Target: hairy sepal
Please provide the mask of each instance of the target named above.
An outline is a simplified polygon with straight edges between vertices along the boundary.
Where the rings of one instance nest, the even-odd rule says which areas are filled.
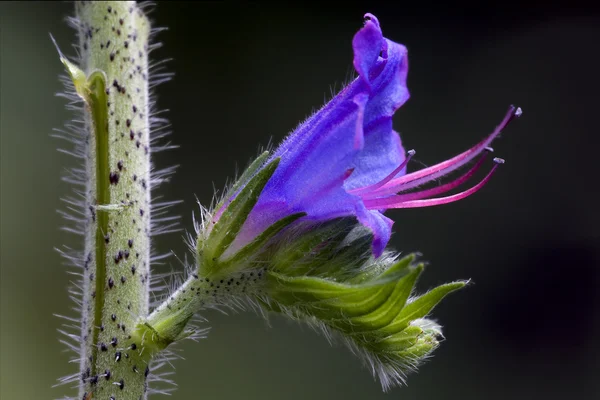
[[[417,280],[424,268],[423,264],[415,262],[415,255],[409,255],[395,262],[376,268],[367,268],[361,273],[356,274],[355,279],[341,282],[318,276],[287,275],[279,272],[268,271],[265,287],[268,300],[263,303],[268,310],[277,312],[318,327],[328,335],[332,333],[337,335],[365,362],[380,381],[384,390],[403,383],[407,374],[413,371],[438,347],[441,336],[441,326],[425,318],[438,303],[448,294],[463,287],[466,282],[454,282],[440,286],[421,296],[410,297]]]
[[[200,276],[212,276],[219,271],[223,261],[222,256],[227,250],[235,239],[256,203],[263,189],[275,171],[279,163],[279,159],[277,158],[255,173],[241,189],[234,199],[222,206],[223,210],[215,210],[221,214],[217,221],[212,220],[207,227],[207,231],[199,235],[197,241],[197,258]],[[275,228],[268,232],[269,237],[285,227],[294,220],[298,218],[297,214],[291,218],[286,218],[274,224]],[[260,242],[269,238],[260,236],[254,239]]]

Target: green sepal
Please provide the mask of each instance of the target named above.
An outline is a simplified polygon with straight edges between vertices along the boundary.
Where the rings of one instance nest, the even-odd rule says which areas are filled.
[[[197,248],[201,268],[203,268],[206,274],[212,274],[213,270],[217,265],[218,258],[225,252],[234,240],[241,229],[248,216],[252,210],[265,186],[277,168],[280,159],[276,158],[255,174],[248,182],[230,204],[224,205],[225,209],[205,240],[199,236],[199,242]]]
[[[216,274],[226,274],[237,267],[244,264],[248,264],[248,260],[260,254],[261,250],[266,244],[266,243],[285,228],[300,218],[306,215],[306,213],[303,212],[290,215],[283,218],[273,224],[255,238],[254,240],[227,259],[217,261],[218,267],[218,271],[215,271]]]
[[[341,297],[333,298],[324,301],[319,304],[324,306],[331,310],[339,310],[339,316],[330,319],[331,324],[337,320],[345,321],[349,318],[362,316],[376,311],[381,305],[384,300],[390,296],[393,291],[395,286],[393,282],[383,282],[372,287],[366,286],[359,292]]]
[[[375,310],[365,315],[349,319],[349,324],[353,327],[360,327],[354,329],[352,333],[362,333],[366,331],[378,330],[390,324],[401,312],[409,296],[412,291],[417,279],[424,269],[423,265],[419,265],[404,276],[405,269],[395,273],[400,276],[404,275],[402,278],[398,279],[392,292],[386,300]],[[389,276],[394,278],[394,275]]]
[[[378,350],[384,353],[395,353],[399,351],[402,351],[415,345],[420,337],[423,333],[423,330],[417,326],[410,326],[397,334],[373,341],[370,347],[374,350]]]
[[[438,340],[432,335],[424,335],[413,345],[402,351],[396,353],[395,358],[402,360],[407,364],[417,362],[425,358],[434,350],[439,346]]]
[[[312,269],[311,260],[319,251],[323,249],[323,243],[340,242],[349,231],[349,227],[354,223],[349,217],[335,220],[322,223],[317,226],[310,222],[299,224],[294,231],[290,232],[281,240],[282,244],[271,254],[269,258],[274,270],[281,271],[285,271],[285,274],[291,276],[304,276]]]
[[[380,365],[377,373],[381,377],[391,373],[381,382],[386,389],[389,376],[398,383],[397,378],[412,370],[439,345],[438,339],[442,336],[440,326],[424,318],[446,295],[464,286],[465,282],[456,282],[442,285],[421,296],[409,299],[424,266],[414,263],[416,256],[412,254],[396,261],[375,261],[356,272],[352,278],[340,281],[320,276],[288,276],[286,271],[268,271],[265,290],[270,301],[264,304],[269,310],[285,314],[293,318],[316,324],[325,330],[340,334],[356,353],[365,356],[368,362]]]
[[[360,284],[352,284],[344,282],[336,282],[322,277],[290,277],[281,273],[269,272],[267,287],[271,289],[269,295],[278,302],[288,307],[299,307],[304,313],[317,316],[328,323],[341,329],[345,327],[352,331],[368,331],[390,322],[396,317],[405,303],[423,267],[420,265],[408,267],[412,258],[399,260],[374,279]]]
[[[410,254],[393,263],[391,267],[383,264],[374,263],[368,268],[364,268],[348,281],[352,283],[360,283],[372,280],[385,278],[402,271],[407,271],[413,264],[416,259],[416,254]]]
[[[355,286],[336,282],[316,277],[290,277],[270,270],[267,275],[267,284],[269,296],[277,302],[287,306],[296,306],[308,309],[314,306],[318,308],[320,304],[327,300],[337,299],[341,301],[345,298],[355,296],[356,299],[363,298],[379,291],[381,285]]]
[[[361,226],[354,217],[344,217],[325,222],[308,221],[296,224],[294,229],[290,229],[281,239],[279,245],[268,255],[268,260],[273,269],[289,276],[302,276],[318,274],[321,278],[329,278],[340,281],[354,275],[363,265],[370,256],[370,248],[372,240],[372,234]],[[347,238],[352,235],[352,240]]]
[[[391,335],[401,331],[407,327],[411,321],[424,317],[430,313],[431,311],[444,297],[453,292],[464,287],[467,283],[463,281],[459,281],[441,285],[433,289],[425,294],[420,296],[405,306],[395,319],[388,325],[381,329],[381,334]]]
[[[370,232],[357,237],[349,242],[345,241],[331,249],[325,268],[322,268],[319,275],[329,279],[341,280],[346,281],[356,275],[357,271],[361,270],[366,262],[372,257],[371,248],[373,237]],[[359,229],[363,228],[361,225]]]
[[[269,156],[269,152],[265,151],[254,160],[244,171],[240,177],[227,191],[226,195],[223,198],[217,205],[214,210],[219,210],[223,205],[227,199],[234,196],[241,188],[265,163]]]

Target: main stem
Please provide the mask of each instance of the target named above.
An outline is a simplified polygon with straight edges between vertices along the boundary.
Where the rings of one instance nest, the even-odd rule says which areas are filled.
[[[79,398],[138,400],[146,397],[148,358],[139,354],[130,334],[137,320],[148,314],[150,246],[150,164],[148,58],[149,21],[134,1],[76,2],[81,63],[80,67],[88,78],[90,93],[87,103],[86,125],[89,133],[88,139],[86,204],[89,220],[85,234],[85,268],[82,337],[81,381]]]

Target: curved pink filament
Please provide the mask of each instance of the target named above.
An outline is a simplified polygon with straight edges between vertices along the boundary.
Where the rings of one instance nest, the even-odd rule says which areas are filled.
[[[491,143],[502,131],[514,117],[520,115],[520,108],[516,108],[511,105],[503,120],[490,135],[468,150],[450,159],[435,165],[406,175],[392,180],[385,185],[369,195],[370,198],[379,197],[386,195],[408,190],[450,173],[467,163],[487,148]]]
[[[350,190],[349,193],[355,195],[360,195],[364,193],[368,193],[376,190],[383,186],[391,180],[404,168],[405,168],[408,163],[412,157],[415,153],[413,149],[408,152],[408,155],[402,163],[388,175],[382,180],[377,183],[364,187]]]
[[[434,206],[450,203],[463,199],[479,191],[490,179],[499,164],[496,164],[486,176],[476,185],[462,192],[449,196],[438,198],[422,200],[402,201],[403,200],[398,201],[396,196],[376,201],[377,205],[370,205],[366,207],[370,209],[384,209],[391,208],[395,209],[406,208],[414,208]]]
[[[365,206],[370,209],[377,209],[381,206],[382,202],[388,201],[393,201],[393,203],[403,202],[421,199],[441,194],[450,191],[464,183],[474,175],[478,171],[486,157],[487,153],[484,153],[477,162],[471,169],[461,176],[453,181],[440,186],[429,189],[403,195],[398,195],[382,199],[369,199],[364,201]]]

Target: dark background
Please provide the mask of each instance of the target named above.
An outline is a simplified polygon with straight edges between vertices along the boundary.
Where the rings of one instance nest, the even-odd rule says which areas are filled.
[[[150,17],[169,30],[158,35],[165,47],[154,53],[155,60],[168,57],[176,79],[158,88],[158,105],[168,109],[174,132],[170,139],[181,148],[156,157],[158,167],[180,164],[179,172],[162,192],[167,198],[185,200],[173,212],[182,216],[182,228],[191,230],[191,212],[196,210],[195,197],[208,206],[215,187],[220,188],[265,145],[278,142],[348,78],[352,64],[351,40],[367,11],[379,17],[385,36],[408,46],[410,65],[408,84],[412,97],[396,114],[395,123],[407,148],[416,148],[418,161],[429,165],[452,156],[480,140],[500,121],[509,103],[521,106],[525,113],[495,143],[496,154],[508,161],[482,191],[459,203],[439,207],[388,212],[395,221],[392,246],[404,252],[419,251],[430,264],[418,285],[421,291],[450,280],[472,278],[475,284],[448,299],[433,312],[445,328],[446,340],[420,372],[409,377],[408,385],[385,394],[345,348],[332,346],[308,328],[273,317],[270,327],[252,312],[228,316],[206,312],[212,329],[208,340],[180,345],[186,360],[176,363],[177,398],[184,399],[474,399],[593,399],[600,394],[598,374],[600,222],[598,177],[600,37],[600,13],[584,8],[513,2],[472,6],[446,3],[442,6],[420,2],[383,4],[300,5],[160,2]],[[58,178],[75,161],[55,151],[60,143],[49,137],[52,128],[59,127],[70,117],[63,100],[52,96],[61,89],[57,76],[63,71],[47,32],[51,32],[68,55],[75,35],[62,20],[73,10],[67,2],[5,3],[0,4],[1,74],[1,399],[59,398],[68,392],[66,388],[50,389],[57,377],[75,372],[55,333],[61,322],[51,314],[70,312],[66,288],[69,279],[54,248],[64,244],[76,247],[81,240],[59,230],[61,201],[70,188]],[[159,250],[186,254],[180,233],[158,239]],[[156,270],[181,268],[174,258]]]

